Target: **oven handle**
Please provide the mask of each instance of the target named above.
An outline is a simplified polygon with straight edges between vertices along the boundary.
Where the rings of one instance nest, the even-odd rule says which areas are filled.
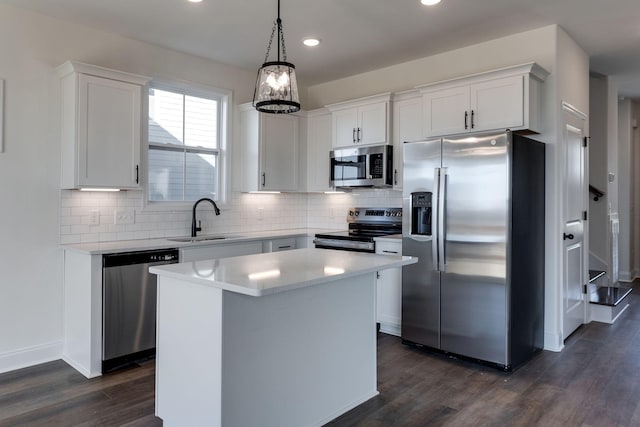
[[[317,246],[322,246],[326,248],[338,249],[353,249],[375,251],[375,242],[371,242],[353,241],[337,239],[315,238],[312,242]]]

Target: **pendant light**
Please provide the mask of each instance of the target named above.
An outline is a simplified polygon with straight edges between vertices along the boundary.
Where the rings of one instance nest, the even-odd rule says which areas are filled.
[[[300,105],[295,72],[295,66],[291,63],[287,61],[286,51],[282,26],[282,21],[280,17],[280,0],[277,1],[277,19],[274,24],[265,57],[265,61],[258,71],[257,79],[254,91],[253,105],[258,111],[267,113],[280,114],[286,114],[295,112],[300,110]],[[272,43],[277,30],[277,61],[270,61],[268,59]],[[279,53],[282,46],[282,61]]]

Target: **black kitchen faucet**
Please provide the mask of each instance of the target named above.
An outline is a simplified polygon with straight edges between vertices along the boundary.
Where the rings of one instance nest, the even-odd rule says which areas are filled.
[[[208,198],[201,198],[194,203],[192,210],[192,220],[191,233],[191,237],[196,237],[198,231],[202,230],[200,221],[197,227],[196,225],[196,209],[197,205],[201,202],[206,201],[210,202],[213,206],[216,215],[220,215],[220,210],[212,199]]]

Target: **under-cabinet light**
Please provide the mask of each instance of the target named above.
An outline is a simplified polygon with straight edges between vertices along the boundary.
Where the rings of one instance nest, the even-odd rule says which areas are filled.
[[[250,191],[247,193],[252,194],[279,194],[282,192],[278,191]]]
[[[116,192],[120,191],[120,189],[106,188],[81,188],[78,190],[82,191],[93,192]]]

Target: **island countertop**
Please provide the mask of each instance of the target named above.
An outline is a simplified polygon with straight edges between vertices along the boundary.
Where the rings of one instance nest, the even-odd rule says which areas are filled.
[[[228,291],[253,296],[263,296],[324,283],[380,270],[416,263],[418,258],[405,256],[392,256],[326,249],[307,248],[288,251],[266,253],[211,260],[189,262],[151,267],[149,271],[160,276],[170,277],[196,284],[215,287]]]

